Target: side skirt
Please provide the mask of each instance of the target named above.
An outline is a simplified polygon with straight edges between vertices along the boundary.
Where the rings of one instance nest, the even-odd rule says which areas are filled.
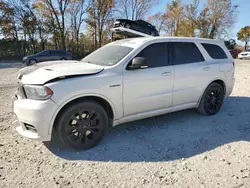
[[[197,107],[197,103],[187,103],[189,104],[184,104],[172,107],[161,109],[156,110],[147,112],[145,112],[137,114],[124,117],[120,119],[116,120],[113,121],[113,126],[116,126],[120,124],[129,122],[142,119],[156,116],[165,114],[182,110],[188,109],[195,108]]]

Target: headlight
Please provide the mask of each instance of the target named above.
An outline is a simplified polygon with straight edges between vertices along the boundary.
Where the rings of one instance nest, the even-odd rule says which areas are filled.
[[[29,85],[25,85],[24,88],[26,95],[28,99],[39,100],[46,100],[50,98],[53,94],[53,91],[49,88],[45,86],[39,86]]]

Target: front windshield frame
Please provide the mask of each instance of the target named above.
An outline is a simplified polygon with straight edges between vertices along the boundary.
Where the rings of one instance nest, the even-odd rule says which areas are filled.
[[[102,65],[103,66],[109,66],[107,67],[113,66],[117,64],[124,58],[131,53],[134,49],[133,47],[128,46],[124,45],[110,44],[101,47],[80,60],[80,61],[92,64]],[[114,53],[115,52],[117,53]],[[119,52],[121,53],[118,53]]]

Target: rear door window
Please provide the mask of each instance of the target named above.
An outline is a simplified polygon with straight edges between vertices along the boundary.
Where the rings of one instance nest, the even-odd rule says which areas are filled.
[[[213,44],[202,43],[202,45],[208,53],[209,54],[211,58],[216,59],[227,59],[227,56],[223,49],[220,46]]]
[[[204,58],[196,44],[191,42],[170,42],[169,45],[169,51],[171,55],[170,60],[171,63],[177,65],[193,63],[202,62],[204,61]]]

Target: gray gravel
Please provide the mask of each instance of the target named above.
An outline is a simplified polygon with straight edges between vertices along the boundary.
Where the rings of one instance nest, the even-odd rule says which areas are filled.
[[[73,150],[62,148],[55,139],[50,143],[42,143],[25,139],[17,134],[11,124],[14,119],[11,114],[11,107],[10,98],[14,90],[13,86],[17,68],[0,68],[0,116],[0,187],[52,187],[144,187],[190,187],[194,188],[207,187],[211,188],[220,187],[225,188],[230,187],[250,187],[250,86],[250,61],[236,61],[236,84],[232,95],[227,98],[222,109],[217,115],[210,117],[199,115],[194,109],[142,120],[118,126],[110,131],[101,144],[94,148],[87,151],[77,152]]]

